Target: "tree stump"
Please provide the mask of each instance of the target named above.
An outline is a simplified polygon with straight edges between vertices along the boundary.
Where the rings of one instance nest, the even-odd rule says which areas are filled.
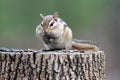
[[[0,48],[0,80],[105,80],[105,56],[103,51],[94,52],[90,51],[87,51],[83,52],[70,50],[68,51],[61,50],[57,51],[46,51],[28,50],[24,50]]]

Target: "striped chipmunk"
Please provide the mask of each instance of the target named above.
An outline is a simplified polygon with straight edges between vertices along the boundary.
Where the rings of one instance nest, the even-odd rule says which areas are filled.
[[[54,50],[67,49],[65,50],[70,49],[74,49],[86,51],[92,50],[90,51],[99,51],[99,49],[92,41],[88,40],[76,40],[78,39],[73,40],[73,37],[71,28],[69,27],[68,26],[61,18],[59,18],[58,12],[55,12],[54,15],[50,15],[44,16],[41,14],[40,15],[42,19],[41,23],[36,27],[36,35],[37,37],[42,39],[44,43],[45,48],[48,50]]]

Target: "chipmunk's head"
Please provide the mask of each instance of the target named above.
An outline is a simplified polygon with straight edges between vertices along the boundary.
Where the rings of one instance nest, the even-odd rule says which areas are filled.
[[[49,34],[50,33],[56,34],[57,33],[61,33],[62,35],[63,31],[63,30],[65,23],[64,21],[64,25],[62,19],[61,20],[58,16],[58,12],[57,12],[55,13],[53,14],[55,15],[51,15],[43,16],[41,13],[40,15],[42,18],[41,26],[43,27],[44,32]]]

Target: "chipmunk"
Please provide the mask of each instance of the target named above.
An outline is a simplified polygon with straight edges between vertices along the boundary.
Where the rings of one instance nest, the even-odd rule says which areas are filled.
[[[55,12],[54,15],[50,15],[44,16],[41,14],[39,15],[42,17],[42,21],[41,22],[36,28],[36,35],[38,38],[42,38],[43,41],[45,46],[48,50],[52,50],[65,49],[74,49],[81,50],[85,50],[89,51],[87,50],[97,51],[100,49],[90,41],[86,40],[77,40],[73,41],[73,38],[72,31],[65,22],[60,18],[59,17],[58,12]]]

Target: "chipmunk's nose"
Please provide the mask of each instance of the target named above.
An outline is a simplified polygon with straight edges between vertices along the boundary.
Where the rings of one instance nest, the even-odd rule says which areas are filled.
[[[50,32],[46,31],[45,32],[46,35],[50,34]]]
[[[51,30],[50,32],[50,29],[46,29],[45,33],[48,34],[50,34]]]
[[[46,30],[44,33],[47,34]]]

